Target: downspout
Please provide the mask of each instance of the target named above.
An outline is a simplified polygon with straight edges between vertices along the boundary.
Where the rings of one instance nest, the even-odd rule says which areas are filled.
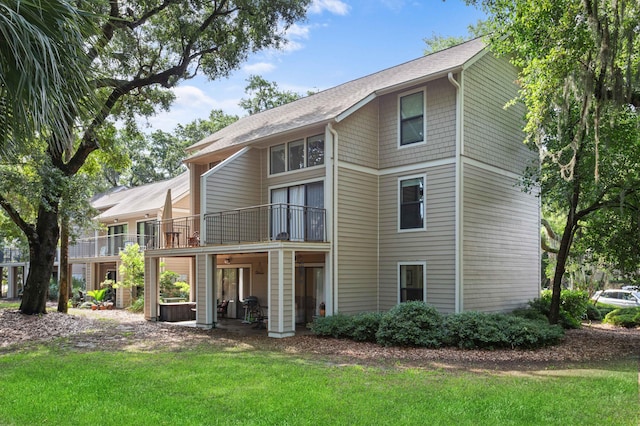
[[[332,251],[331,249],[332,257],[333,293],[332,297],[333,299],[331,315],[332,315],[338,312],[338,266],[337,262],[338,258],[338,228],[337,224],[338,212],[338,157],[339,135],[330,122],[327,127],[333,138],[333,148],[332,173],[333,177],[332,186],[332,196],[333,200],[332,207]]]
[[[461,86],[459,82],[455,80],[452,72],[449,72],[447,76],[449,81],[456,89],[456,140],[455,163],[455,229],[454,233],[455,237],[455,284],[455,313],[461,312],[463,308],[462,291],[462,237],[461,227],[462,225],[461,214],[462,192],[461,188],[462,176],[462,164],[461,160],[462,150],[462,97]]]

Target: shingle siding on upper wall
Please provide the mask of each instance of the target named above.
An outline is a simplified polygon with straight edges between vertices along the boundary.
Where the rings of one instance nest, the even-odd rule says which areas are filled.
[[[523,142],[525,137],[523,132],[525,109],[521,102],[504,109],[507,103],[518,95],[518,88],[515,83],[518,71],[505,59],[499,59],[488,53],[476,62],[464,72],[464,155],[491,165],[519,174],[536,158],[536,154],[528,149]]]
[[[426,143],[410,147],[398,148],[398,97],[399,93],[385,95],[380,98],[380,169],[452,157],[455,153],[456,121],[456,91],[452,84],[445,78],[429,82],[426,86]],[[424,88],[425,86],[418,86],[412,90],[402,91],[403,94]]]
[[[342,313],[354,313],[375,310],[377,306],[377,290],[378,276],[377,271],[378,239],[378,179],[376,175],[340,168],[338,180],[339,195],[338,200],[338,311]]]
[[[342,122],[336,124],[334,127],[339,135],[339,159],[350,163],[372,168],[378,168],[378,101],[374,100],[348,117]]]
[[[522,191],[515,178],[503,176],[465,163],[463,170],[464,189],[463,194],[464,205],[463,218],[463,300],[464,310],[501,311],[509,310],[525,305],[527,301],[539,296],[540,283],[539,256],[539,211],[538,198],[533,194],[529,194]]]
[[[427,261],[427,302],[434,305],[443,312],[453,312],[455,308],[455,165],[447,165],[429,168],[404,174],[387,175],[380,178],[380,310],[387,310],[398,303],[398,286],[397,263],[401,261]],[[413,176],[426,173],[426,231],[406,232],[398,232],[398,179],[405,176]]]

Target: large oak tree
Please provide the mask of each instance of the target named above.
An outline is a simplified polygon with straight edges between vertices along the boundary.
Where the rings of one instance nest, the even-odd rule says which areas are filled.
[[[638,115],[640,104],[640,38],[640,3],[633,0],[486,0],[468,2],[482,5],[489,16],[489,24],[493,30],[492,44],[497,51],[508,56],[520,70],[521,97],[528,109],[526,130],[529,144],[540,153],[541,168],[532,168],[529,183],[541,185],[543,201],[551,206],[551,210],[564,213],[566,220],[561,233],[554,276],[550,322],[557,323],[559,315],[561,285],[568,256],[577,230],[598,212],[606,212],[610,215],[625,214],[633,207],[629,202],[640,188],[640,121]]]
[[[284,42],[285,31],[295,22],[303,18],[309,0],[130,0],[92,0],[73,2],[78,9],[92,13],[100,31],[84,36],[84,56],[90,61],[84,71],[88,82],[94,89],[98,102],[82,114],[74,108],[69,109],[76,113],[65,117],[66,128],[39,135],[24,143],[17,163],[11,168],[2,169],[4,179],[0,185],[0,203],[10,217],[24,232],[30,248],[30,266],[20,309],[24,314],[45,313],[46,294],[59,237],[60,201],[71,192],[73,179],[94,152],[101,150],[109,151],[114,121],[119,119],[134,127],[136,116],[152,114],[159,108],[167,108],[173,98],[169,90],[181,81],[202,73],[213,79],[225,76],[240,65],[252,51],[279,46]],[[58,45],[64,44],[65,28],[56,28],[52,37],[59,33]],[[72,134],[72,145],[59,143],[59,138]]]

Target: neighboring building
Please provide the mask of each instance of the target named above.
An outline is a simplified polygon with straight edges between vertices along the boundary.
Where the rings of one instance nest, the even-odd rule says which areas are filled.
[[[69,249],[69,260],[73,276],[85,280],[87,290],[99,288],[101,283],[107,279],[119,281],[120,252],[129,245],[136,243],[144,250],[158,245],[159,221],[169,213],[174,218],[188,216],[190,211],[189,174],[185,172],[174,178],[129,189],[117,188],[94,198],[90,204],[100,212],[94,219],[101,225],[92,237],[78,239]],[[188,259],[170,258],[162,260],[164,270],[170,270],[179,274],[183,280],[191,283],[192,277],[191,263]],[[116,307],[127,307],[130,302],[130,291],[116,291]],[[171,193],[171,212],[165,212],[168,189]]]
[[[477,39],[341,85],[262,113],[245,117],[190,147],[186,163],[190,170],[191,212],[189,232],[199,231],[198,243],[146,250],[145,318],[158,320],[157,282],[160,260],[170,256],[191,257],[195,269],[197,326],[211,328],[217,321],[216,302],[228,301],[227,316],[242,317],[242,301],[253,295],[267,309],[269,337],[293,336],[296,324],[309,322],[325,308],[327,314],[387,310],[405,300],[424,300],[446,314],[468,310],[507,311],[522,306],[539,295],[539,203],[536,195],[523,192],[518,184],[524,170],[537,156],[523,145],[524,108],[518,104],[505,109],[505,104],[518,95],[517,72],[505,59],[497,58]]]

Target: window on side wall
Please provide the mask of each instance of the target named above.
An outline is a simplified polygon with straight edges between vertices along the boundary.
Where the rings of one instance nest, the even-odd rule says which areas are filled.
[[[307,139],[307,163],[308,167],[312,167],[322,165],[324,164],[324,135],[317,135]]]
[[[270,174],[274,174],[298,170],[308,167],[314,167],[324,165],[324,135],[321,134],[303,139],[292,141],[285,144],[281,144],[270,147],[269,160],[269,166]]]
[[[305,140],[299,140],[298,141],[288,142],[288,170],[296,170],[301,169],[305,167]]]
[[[425,281],[426,262],[418,262],[414,263],[410,262],[401,262],[398,266],[398,277],[399,289],[398,300],[400,303],[410,301],[426,301],[426,290]]]
[[[399,96],[399,146],[401,147],[417,143],[425,142],[425,91],[419,91],[417,92]]]
[[[420,176],[412,176],[399,179],[399,230],[422,230],[426,229],[425,211],[425,188],[426,176],[422,175]]]
[[[280,144],[270,148],[270,173],[272,174],[284,172],[286,170],[285,151],[285,144]]]

